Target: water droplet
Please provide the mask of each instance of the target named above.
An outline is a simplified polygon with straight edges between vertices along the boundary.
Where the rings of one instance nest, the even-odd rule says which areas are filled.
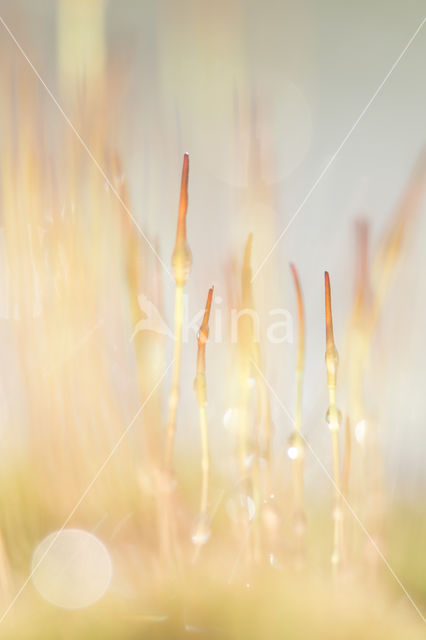
[[[254,454],[248,454],[244,461],[244,464],[246,468],[250,468],[252,466],[254,459]]]
[[[240,521],[251,521],[254,519],[256,512],[256,507],[254,501],[251,497],[241,493],[227,501],[226,508],[227,513],[232,522],[236,523]]]
[[[160,469],[156,469],[156,487],[159,492],[166,494],[170,494],[175,490],[177,482],[176,481],[176,476],[172,473],[170,473]]]
[[[367,426],[365,419],[361,419],[356,425],[354,430],[355,436],[356,439],[359,444],[363,444],[364,443],[366,434]]]
[[[235,415],[236,410],[232,408],[228,408],[225,413],[223,419],[223,424],[226,428],[230,426]]]
[[[326,350],[325,359],[327,367],[327,369],[331,367],[331,369],[335,372],[336,372],[339,365],[339,355],[337,350],[334,345]]]
[[[287,453],[289,458],[293,460],[295,460],[299,457],[299,453],[298,448],[294,446],[290,446],[288,449]]]
[[[297,511],[294,515],[293,524],[294,528],[294,532],[296,536],[301,537],[306,534],[307,526],[307,522],[305,513],[301,510],[297,510]]]
[[[201,513],[196,519],[193,526],[191,533],[191,539],[193,544],[197,546],[203,546],[209,539],[211,535],[211,528],[210,517],[205,513]]]
[[[303,442],[299,433],[295,431],[291,434],[288,443],[287,455],[291,460],[295,460],[303,456]]]
[[[267,470],[269,465],[269,463],[267,459],[265,457],[261,456],[258,459],[259,468],[261,472],[263,472]]]
[[[343,518],[343,513],[341,508],[337,506],[338,507],[334,507],[333,512],[333,519],[336,521],[341,521]]]
[[[278,531],[280,522],[280,517],[276,509],[268,504],[262,509],[262,519],[265,527],[270,533],[274,533]]]
[[[196,634],[203,633],[207,633],[207,629],[200,627],[195,625],[185,624],[185,630],[189,632],[190,633],[198,633]]]
[[[342,414],[340,410],[336,409],[333,411],[329,408],[326,414],[326,421],[331,431],[332,430],[338,430],[342,422]]]
[[[142,615],[136,617],[136,619],[141,620],[145,622],[150,622],[157,623],[164,622],[168,620],[168,616],[166,615],[150,614],[140,614]]]
[[[275,552],[269,551],[271,552],[267,553],[266,560],[268,565],[273,569],[277,571],[281,571],[283,568],[282,562],[280,561],[279,556]]]

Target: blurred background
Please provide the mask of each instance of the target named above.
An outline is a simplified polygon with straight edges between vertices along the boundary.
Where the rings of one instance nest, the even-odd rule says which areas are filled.
[[[320,181],[315,182],[421,23],[424,12],[423,1],[338,3],[330,0],[293,2],[278,0],[168,1],[62,0],[0,0],[0,14],[47,85],[71,119],[82,91],[81,77],[86,76],[84,91],[90,93],[90,79],[106,73],[109,81],[104,108],[107,113],[106,144],[119,151],[130,190],[130,209],[168,266],[173,247],[182,153],[188,150],[191,160],[188,235],[194,263],[187,289],[190,317],[202,308],[208,286],[215,284],[216,306],[226,321],[236,264],[240,264],[248,232],[254,232],[253,261],[255,299],[262,317],[262,346],[266,377],[289,409],[293,412],[296,351],[296,303],[287,263],[293,260],[299,269],[307,313],[306,380],[304,396],[304,430],[314,449],[326,462],[330,458],[328,434],[324,420],[327,404],[324,358],[323,270],[330,270],[337,346],[342,357],[353,296],[356,258],[355,219],[364,218],[369,223],[371,258],[388,227],[426,139],[426,87],[423,81],[426,37],[422,28]],[[426,405],[424,390],[426,341],[424,329],[426,320],[425,237],[425,204],[406,238],[378,325],[375,341],[374,387],[369,389],[369,412],[378,419],[389,493],[424,490]],[[222,341],[208,347],[208,381],[212,444],[219,458],[227,433],[222,421],[229,404],[228,389],[219,383],[232,368],[228,333]],[[198,429],[192,385],[196,347],[195,337],[184,344],[182,398],[177,443],[182,450],[198,450]],[[266,338],[269,309],[286,308],[294,317],[294,342],[270,346]],[[285,443],[293,427],[272,398],[272,413],[278,447]],[[19,401],[12,355],[2,392],[4,408]],[[22,64],[22,55],[3,27],[0,32],[1,49],[12,67]],[[164,317],[172,324],[174,283],[163,275]],[[63,116],[46,94],[42,96],[52,132],[63,124]],[[111,307],[97,319],[113,329],[117,300],[111,300]],[[323,473],[314,462],[307,466],[307,481],[316,486]],[[2,342],[7,343],[10,309],[3,303]],[[302,202],[302,207],[264,265],[264,259]],[[114,352],[113,336],[108,347]]]

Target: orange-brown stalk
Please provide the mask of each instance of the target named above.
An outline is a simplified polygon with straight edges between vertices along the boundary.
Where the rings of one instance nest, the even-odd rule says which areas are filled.
[[[212,302],[214,288],[210,287],[208,294],[203,319],[198,335],[198,344],[196,374],[194,385],[199,408],[201,435],[201,449],[202,485],[200,511],[201,516],[207,513],[208,495],[209,463],[210,457],[209,453],[208,434],[208,426],[206,412],[207,397],[206,388],[206,377],[205,354],[206,345],[209,334],[209,320]]]
[[[172,257],[172,266],[176,284],[174,330],[174,359],[171,389],[169,399],[169,413],[166,440],[165,461],[166,471],[171,472],[176,423],[177,410],[179,395],[179,385],[182,339],[183,309],[183,290],[189,274],[192,262],[191,252],[187,243],[186,228],[186,220],[188,200],[189,155],[185,152],[183,162],[177,228],[175,245]]]

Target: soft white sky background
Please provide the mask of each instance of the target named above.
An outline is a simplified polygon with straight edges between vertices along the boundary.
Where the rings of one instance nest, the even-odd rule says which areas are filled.
[[[125,107],[112,135],[122,151],[131,183],[133,210],[152,237],[159,236],[162,256],[168,264],[173,245],[182,152],[190,151],[191,163],[188,233],[194,261],[188,292],[194,313],[203,304],[208,286],[216,284],[216,294],[226,299],[225,268],[232,255],[240,259],[248,231],[254,231],[254,268],[260,263],[424,17],[426,10],[424,1],[339,3],[331,0],[293,2],[248,0],[216,2],[109,0],[106,24],[110,59],[120,59],[125,75]],[[304,404],[307,436],[325,460],[329,454],[329,436],[324,419],[327,403],[324,361],[323,270],[331,273],[337,345],[342,347],[353,291],[355,217],[362,213],[370,222],[373,248],[385,229],[426,136],[426,25],[422,30],[257,278],[254,295],[265,310],[281,306],[296,311],[288,261],[297,263],[303,287],[307,316],[307,366]],[[387,431],[385,453],[391,486],[419,486],[424,479],[426,414],[425,387],[425,212],[423,207],[414,237],[407,244],[380,325],[379,349],[382,366],[373,413],[380,414]],[[55,91],[55,1],[0,1],[0,12],[50,87]],[[210,344],[207,351],[211,426],[218,452],[223,438],[222,416],[229,403],[221,381],[230,361],[226,346]],[[266,375],[287,406],[293,411],[295,350],[290,344],[266,349]],[[195,357],[195,342],[184,347],[184,380],[179,443],[184,447],[189,440],[198,446],[198,432],[192,386]],[[250,151],[253,147],[253,121],[257,135],[262,176],[260,184],[254,185],[249,173]],[[274,420],[279,439],[286,439],[292,430],[280,408],[273,403]],[[165,279],[165,296],[172,300],[173,289]],[[311,463],[313,477],[320,471]]]

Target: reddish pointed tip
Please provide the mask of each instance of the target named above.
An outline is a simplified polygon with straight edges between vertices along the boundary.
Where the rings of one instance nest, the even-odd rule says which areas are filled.
[[[207,306],[210,307],[213,294],[213,288],[210,288],[208,294],[207,302]]]
[[[206,303],[204,316],[203,321],[203,326],[207,327],[210,315],[213,293],[214,289],[215,288],[211,287],[208,292],[207,300]]]
[[[289,263],[293,278],[298,298],[301,303],[302,298],[301,289],[298,273],[297,269],[294,263]]]
[[[186,180],[187,180],[189,168],[189,154],[187,153],[185,153],[183,159],[182,178],[185,176]]]
[[[212,303],[213,287],[211,287],[208,292],[208,294],[206,303],[202,322],[199,333],[198,340],[199,345],[205,344],[208,338],[209,332],[209,321]]]
[[[182,177],[185,177],[187,181],[187,176],[189,168],[189,155],[186,153],[185,152],[183,159]]]
[[[184,242],[186,241],[186,229],[185,224],[188,202],[188,188],[189,166],[189,158],[188,154],[184,154],[181,178],[181,184],[179,204],[177,234],[177,241]]]

